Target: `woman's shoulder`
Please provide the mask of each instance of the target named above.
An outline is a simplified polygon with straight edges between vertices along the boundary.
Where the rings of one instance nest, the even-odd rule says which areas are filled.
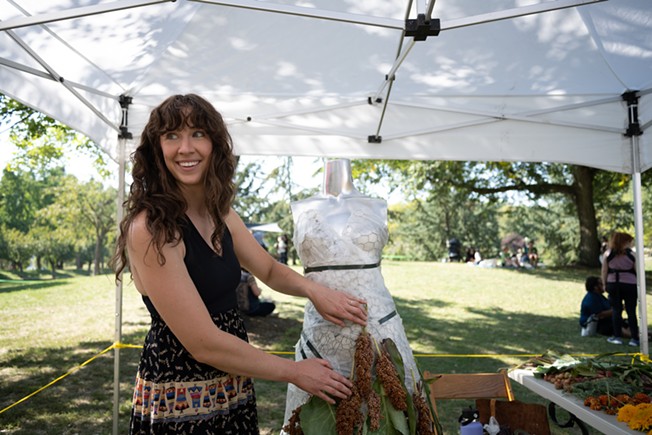
[[[153,235],[148,226],[147,211],[141,211],[132,218],[127,229],[127,245],[132,249],[138,250],[143,247],[149,246],[153,238]]]

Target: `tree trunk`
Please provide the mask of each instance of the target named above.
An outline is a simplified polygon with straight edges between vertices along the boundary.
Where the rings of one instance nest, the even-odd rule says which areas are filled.
[[[575,180],[574,185],[574,197],[578,215],[580,231],[579,256],[579,264],[584,266],[593,267],[599,267],[599,258],[600,244],[597,229],[597,223],[595,209],[593,199],[593,181],[596,173],[595,169],[584,166],[573,165],[573,171]]]

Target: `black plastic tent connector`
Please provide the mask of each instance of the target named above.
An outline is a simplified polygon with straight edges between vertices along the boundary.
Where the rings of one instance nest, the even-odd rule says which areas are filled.
[[[381,143],[382,141],[382,136],[374,135],[369,135],[368,138],[368,143]]]
[[[128,113],[129,107],[132,103],[133,98],[124,94],[119,96],[119,103],[121,107],[122,111],[122,117],[121,124],[119,128],[120,132],[118,136],[119,139],[133,139],[133,135],[128,129]]]
[[[641,136],[643,133],[640,126],[638,113],[639,91],[628,91],[622,94],[622,99],[627,103],[628,107],[629,123],[626,131],[624,135],[627,137]]]
[[[417,19],[407,19],[405,25],[405,37],[414,37],[414,41],[421,41],[426,40],[428,36],[438,36],[441,30],[440,19],[432,19],[426,22],[425,14],[418,14]]]

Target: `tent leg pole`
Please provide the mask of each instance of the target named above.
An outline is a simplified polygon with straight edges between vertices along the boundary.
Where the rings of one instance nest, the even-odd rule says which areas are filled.
[[[122,284],[120,281],[116,286],[116,295],[115,299],[116,308],[115,329],[114,352],[114,368],[113,403],[113,424],[112,435],[119,435],[118,428],[119,416],[120,394],[120,356],[121,330],[122,317],[121,313],[122,309]]]
[[[118,435],[119,433],[118,429],[119,417],[120,391],[119,381],[120,377],[120,347],[114,347],[114,377],[113,400],[113,416],[112,423],[113,421],[112,432],[113,435]]]
[[[116,285],[115,296],[115,318],[114,341],[114,377],[113,400],[113,422],[112,435],[118,435],[119,410],[120,400],[120,345],[122,342],[122,311],[123,293],[122,274]],[[120,138],[118,142],[118,156],[119,172],[118,176],[117,213],[116,217],[118,230],[123,217],[124,213],[123,205],[125,197],[125,180],[126,158],[126,138]]]
[[[632,176],[633,199],[634,207],[636,258],[636,266],[638,290],[638,297],[640,346],[640,350],[643,355],[649,356],[648,330],[647,319],[647,309],[644,254],[644,240],[642,210],[642,196],[640,167],[638,158],[639,154],[639,140],[638,136],[632,136],[631,139],[634,168]]]
[[[635,227],[636,260],[637,278],[639,298],[639,316],[640,320],[639,324],[641,353],[647,356],[649,355],[648,330],[647,320],[647,308],[645,275],[644,252],[644,243],[642,212],[641,177],[639,172],[635,172],[632,179],[633,187]]]

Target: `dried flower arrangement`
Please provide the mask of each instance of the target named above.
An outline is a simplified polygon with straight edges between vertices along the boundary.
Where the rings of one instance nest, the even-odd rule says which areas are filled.
[[[392,434],[415,435],[442,435],[442,429],[428,396],[427,386],[423,381],[414,386],[414,392],[411,396],[403,383],[404,375],[404,365],[400,354],[393,341],[387,338],[379,345],[364,328],[356,340],[352,374],[353,392],[349,398],[340,401],[334,406],[314,396],[301,406],[294,410],[288,424],[283,427],[284,432],[290,435],[316,434],[323,435]]]

